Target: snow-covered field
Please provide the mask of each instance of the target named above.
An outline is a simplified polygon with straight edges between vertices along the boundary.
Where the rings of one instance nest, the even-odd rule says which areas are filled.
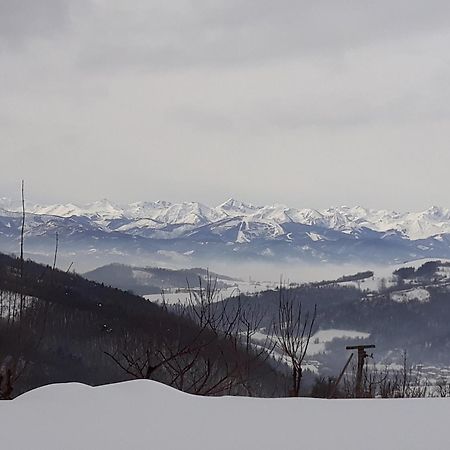
[[[326,329],[328,330],[319,330],[311,337],[311,341],[308,346],[307,355],[315,355],[320,354],[326,352],[326,344],[331,342],[336,339],[351,339],[355,340],[360,339],[366,339],[370,337],[369,333],[351,330]]]
[[[263,282],[237,282],[236,285],[221,289],[217,291],[216,301],[218,301],[241,294],[248,295],[255,294],[270,289],[274,289],[277,283]],[[143,295],[146,299],[156,303],[160,303],[164,300],[166,304],[179,304],[177,303],[186,304],[189,300],[189,292],[186,290],[179,290],[165,290],[164,295],[160,294],[155,294]]]
[[[417,301],[421,303],[426,303],[430,301],[430,293],[426,289],[422,288],[411,288],[413,289],[404,290],[391,293],[390,296],[391,300],[400,303],[408,303],[413,301]]]
[[[306,354],[306,359],[303,368],[319,376],[320,362],[313,357],[328,353],[327,345],[338,339],[351,339],[353,340],[366,339],[370,337],[370,333],[352,330],[327,329],[323,330],[318,330],[311,338]],[[259,329],[252,337],[253,343],[258,346],[266,346],[271,343],[275,343],[276,339],[266,334],[264,329]],[[275,344],[274,351],[274,357],[291,366],[290,360],[281,351]]]
[[[268,399],[195,397],[154,382],[142,380],[94,388],[79,384],[51,385],[28,393],[12,401],[0,401],[1,448],[12,450],[138,450],[142,449],[167,450],[268,450],[303,449],[326,450],[445,450],[450,448],[450,435],[447,431],[447,424],[450,413],[450,399],[362,400]]]
[[[363,280],[342,282],[338,284],[357,287],[362,290],[373,291],[378,291],[383,283],[385,287],[391,287],[395,285],[397,281],[393,275],[394,272],[399,269],[405,267],[412,267],[417,270],[419,267],[428,262],[437,261],[444,263],[449,263],[450,260],[443,258],[423,258],[418,260],[407,261],[400,264],[395,264],[379,267],[365,266],[359,267],[356,271],[373,270],[374,276]],[[438,272],[439,275],[450,280],[450,268],[445,267],[441,267]],[[408,283],[407,279],[404,283]],[[344,274],[350,273],[349,271]]]

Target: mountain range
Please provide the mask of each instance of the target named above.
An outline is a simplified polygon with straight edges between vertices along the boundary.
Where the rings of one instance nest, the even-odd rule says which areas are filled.
[[[174,203],[165,201],[143,202],[120,205],[104,200],[84,205],[66,204],[44,205],[27,205],[26,240],[28,252],[49,257],[52,253],[56,231],[60,240],[60,256],[70,259],[71,255],[77,258],[94,257],[100,262],[146,262],[150,261],[180,263],[185,267],[190,263],[207,263],[213,260],[289,262],[295,260],[306,262],[359,262],[394,263],[426,257],[450,258],[450,210],[435,206],[421,212],[401,212],[342,206],[322,210],[293,208],[283,205],[257,206],[230,199],[214,208],[196,202]],[[20,205],[2,197],[0,201],[0,250],[16,252],[20,235]]]

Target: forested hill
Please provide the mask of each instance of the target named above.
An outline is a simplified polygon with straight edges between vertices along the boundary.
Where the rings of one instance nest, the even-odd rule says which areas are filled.
[[[95,309],[102,308],[105,319],[111,314],[116,317],[119,313],[125,313],[126,317],[135,313],[144,313],[159,317],[167,317],[167,313],[157,306],[133,294],[92,281],[88,280],[73,272],[65,272],[42,265],[29,260],[24,261],[23,277],[20,277],[20,263],[19,259],[0,253],[0,289],[7,291],[16,292],[20,289],[22,293],[55,303],[75,306],[81,309]]]
[[[31,388],[54,382],[76,381],[94,385],[136,378],[151,378],[187,390],[191,385],[181,385],[174,371],[183,369],[182,362],[201,373],[200,367],[207,367],[208,382],[212,385],[225,369],[224,362],[218,355],[226,355],[228,366],[243,356],[237,348],[227,354],[230,346],[208,330],[200,330],[199,326],[189,318],[174,314],[138,296],[88,280],[74,273],[68,273],[29,261],[25,261],[21,277],[20,260],[0,253],[0,367],[0,375],[10,368],[17,377],[14,381],[14,396]],[[170,357],[172,367],[159,363]],[[183,380],[189,380],[189,373],[187,369]],[[0,376],[0,395],[3,382]],[[111,356],[118,358],[120,365]]]
[[[201,268],[183,269],[176,270],[164,268],[152,267],[135,267],[122,264],[113,263],[98,268],[82,275],[87,279],[103,283],[107,285],[118,287],[125,290],[129,290],[139,295],[158,294],[163,290],[170,289],[184,289],[188,286],[198,288],[200,279],[204,284],[209,276],[215,279],[218,288],[224,288],[237,281],[230,277],[213,273]]]
[[[374,290],[365,289],[363,283],[358,289],[358,282],[340,281],[308,284],[284,290],[284,294],[301,304],[304,314],[312,312],[317,305],[316,327],[323,335],[332,334],[339,330],[337,335],[366,335],[365,343],[376,344],[375,356],[377,362],[399,362],[404,350],[413,364],[435,365],[446,367],[450,366],[450,268],[447,262],[431,261],[424,264],[416,270],[412,267],[407,267],[397,270],[389,280],[385,280],[385,285]],[[273,318],[277,317],[280,293],[277,289],[253,295],[242,295],[237,299],[243,307],[252,308],[256,305],[264,312],[263,326],[269,327]],[[320,361],[323,367],[332,367],[332,373],[336,373],[346,357],[345,346],[356,340],[350,337],[348,343],[336,339],[326,344],[325,352],[313,356]]]

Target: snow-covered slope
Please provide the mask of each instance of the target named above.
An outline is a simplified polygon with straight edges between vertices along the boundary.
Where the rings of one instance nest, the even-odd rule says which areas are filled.
[[[10,450],[101,450],[146,449],[169,450],[264,450],[305,448],[319,450],[421,450],[427,449],[442,450],[450,448],[450,435],[447,431],[447,419],[450,414],[450,399],[366,400],[263,399],[245,398],[217,398],[195,397],[151,381],[134,381],[119,384],[93,388],[78,384],[51,385],[28,393],[12,401],[0,401],[0,421],[2,429],[1,447]]]
[[[54,215],[64,217],[80,216],[95,217],[99,217],[105,219],[115,219],[124,217],[123,210],[119,207],[113,204],[106,199],[103,199],[98,201],[81,206],[72,204],[37,205],[27,206],[27,212],[39,215]],[[18,211],[17,207],[14,211]]]

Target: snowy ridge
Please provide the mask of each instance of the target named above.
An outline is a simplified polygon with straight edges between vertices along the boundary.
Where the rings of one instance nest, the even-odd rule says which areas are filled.
[[[242,220],[242,228],[237,242],[245,242],[262,232],[265,237],[276,237],[285,232],[279,226],[290,223],[320,227],[326,229],[355,234],[364,229],[389,234],[394,232],[410,240],[426,239],[432,237],[441,240],[441,235],[450,233],[450,210],[435,206],[421,212],[412,212],[400,213],[395,211],[367,209],[359,206],[353,207],[343,206],[321,210],[309,209],[297,209],[278,204],[269,206],[257,206],[230,199],[215,207],[210,207],[197,202],[172,203],[166,201],[138,202],[127,205],[118,205],[104,199],[87,205],[64,204],[27,206],[27,212],[39,215],[50,215],[62,217],[84,216],[100,222],[122,219],[136,221],[135,225],[127,223],[125,229],[145,228],[158,229],[165,225],[188,225],[197,226],[215,223],[228,218],[238,218]],[[19,213],[20,207],[6,198],[0,198],[0,209]],[[316,235],[312,238],[317,240],[321,237]]]

